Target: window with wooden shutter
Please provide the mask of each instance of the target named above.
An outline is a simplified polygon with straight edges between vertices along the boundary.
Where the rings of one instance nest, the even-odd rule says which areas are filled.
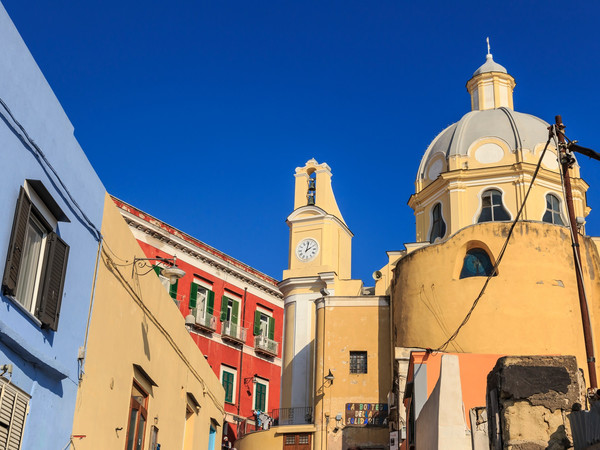
[[[176,280],[177,281],[173,284],[170,284],[169,291],[169,295],[170,295],[172,299],[176,300],[177,299],[178,281],[180,280]]]
[[[257,381],[255,385],[255,395],[254,410],[265,411],[267,404],[267,384],[260,381]]]
[[[0,449],[5,450],[19,450],[20,448],[28,410],[28,405],[30,397],[2,378],[0,378]]]
[[[236,397],[235,393],[236,387],[237,369],[225,365],[221,365],[220,375],[221,382],[225,392],[225,402],[234,404],[236,401]]]
[[[255,310],[254,323],[253,334],[256,336],[261,334],[261,312],[257,310],[256,312]]]
[[[228,313],[229,307],[229,303],[230,299],[226,296],[224,295],[222,296],[221,307],[221,313],[220,318],[221,322],[229,320]]]
[[[56,331],[57,329],[68,259],[69,247],[53,229],[49,222],[68,221],[68,219],[60,209],[40,182],[35,180],[28,180],[30,191],[35,201],[32,201],[25,188],[21,187],[17,203],[5,269],[2,282],[2,292],[20,304],[24,309],[37,317],[43,326]],[[51,200],[51,204],[40,204],[40,197],[45,198],[44,202]],[[54,217],[47,212],[45,217],[39,210],[49,210]]]
[[[2,285],[2,292],[6,295],[15,296],[20,265],[23,254],[23,250],[32,204],[25,191],[21,186],[14,217],[9,247]]]
[[[207,313],[211,315],[213,314],[214,310],[214,293],[212,290],[208,290],[207,293]]]
[[[193,282],[191,284],[190,291],[189,308],[196,308],[197,304],[198,289],[199,285]]]
[[[44,271],[36,315],[44,325],[55,331],[57,330],[62,296],[66,272],[69,247],[56,233],[51,232],[46,240],[46,255],[44,265]]]
[[[269,323],[268,338],[272,340],[274,340],[275,328],[275,321],[273,317],[269,317]]]

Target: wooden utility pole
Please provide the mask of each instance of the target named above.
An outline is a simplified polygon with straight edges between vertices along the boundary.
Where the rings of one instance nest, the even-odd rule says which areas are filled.
[[[587,362],[590,380],[590,388],[595,392],[598,388],[595,362],[594,349],[591,328],[591,324],[587,302],[584,289],[578,231],[576,222],[576,218],[574,210],[570,175],[569,171],[575,161],[574,157],[568,152],[563,131],[565,128],[560,115],[555,116],[556,132],[559,142],[560,162],[562,166],[564,181],[566,201],[569,219],[573,237],[572,245],[575,262],[576,277],[584,336]]]

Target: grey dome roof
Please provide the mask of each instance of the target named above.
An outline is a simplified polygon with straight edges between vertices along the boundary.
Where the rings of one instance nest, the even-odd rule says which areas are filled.
[[[424,173],[430,160],[436,155],[440,153],[444,154],[446,159],[455,155],[466,155],[471,145],[480,138],[494,137],[504,140],[512,150],[528,149],[533,150],[536,144],[547,142],[548,136],[548,123],[538,117],[513,111],[507,108],[502,107],[497,109],[479,110],[472,111],[466,114],[456,123],[451,125],[441,132],[431,143],[423,156],[418,173],[418,179],[426,178]]]
[[[488,53],[486,56],[486,62],[476,70],[472,75],[475,76],[483,73],[496,72],[507,73],[507,70],[501,65],[497,63],[493,60],[492,54]]]

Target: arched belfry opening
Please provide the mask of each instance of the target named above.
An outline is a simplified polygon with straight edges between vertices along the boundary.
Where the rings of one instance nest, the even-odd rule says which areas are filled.
[[[313,167],[306,171],[308,175],[308,182],[307,201],[307,205],[315,205],[316,199],[316,171]]]

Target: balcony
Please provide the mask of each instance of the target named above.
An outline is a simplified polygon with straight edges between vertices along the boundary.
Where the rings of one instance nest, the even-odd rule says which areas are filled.
[[[313,420],[312,407],[296,407],[294,408],[290,408],[276,409],[271,412],[271,416],[273,420],[273,425],[281,426],[284,425],[295,425],[312,424]]]
[[[214,332],[216,329],[217,317],[199,308],[191,308],[190,313],[194,316],[195,320],[195,326],[209,332]]]
[[[185,303],[186,296],[182,294],[175,294],[175,297],[174,297],[170,294],[173,301],[177,306],[178,307],[183,303]]]
[[[255,351],[265,354],[269,356],[277,356],[278,352],[278,342],[270,339],[263,335],[255,336],[254,345]]]
[[[231,321],[223,321],[222,324],[221,334],[223,339],[232,341],[236,343],[245,343],[246,337],[247,329],[242,327],[235,323]]]

